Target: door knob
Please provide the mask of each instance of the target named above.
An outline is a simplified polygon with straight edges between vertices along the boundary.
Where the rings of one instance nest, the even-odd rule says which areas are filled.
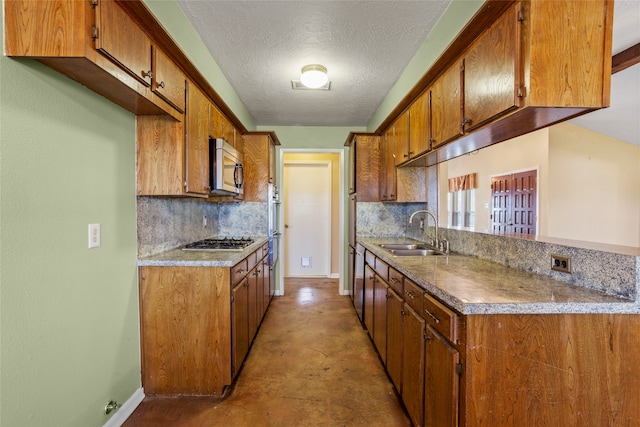
[[[289,228],[289,225],[287,224],[283,225],[286,227],[284,228]]]

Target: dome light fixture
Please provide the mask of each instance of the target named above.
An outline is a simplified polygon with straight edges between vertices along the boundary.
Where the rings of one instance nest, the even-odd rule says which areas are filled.
[[[307,66],[302,67],[300,80],[303,85],[307,87],[312,89],[319,88],[327,84],[328,80],[327,71],[326,67],[318,64],[305,65]]]

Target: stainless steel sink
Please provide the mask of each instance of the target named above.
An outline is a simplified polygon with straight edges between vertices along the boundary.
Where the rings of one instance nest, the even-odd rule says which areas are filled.
[[[431,256],[444,255],[444,253],[431,248],[425,245],[417,244],[380,244],[379,246],[394,256]]]
[[[387,250],[411,250],[415,249],[422,248],[422,246],[417,244],[380,244],[379,246],[384,249]]]

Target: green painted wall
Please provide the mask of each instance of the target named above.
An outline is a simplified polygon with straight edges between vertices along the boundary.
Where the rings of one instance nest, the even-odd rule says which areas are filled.
[[[0,424],[4,426],[102,426],[109,418],[102,411],[110,398],[124,403],[140,386],[140,371],[136,252],[135,145],[135,120],[134,116],[69,79],[32,60],[15,60],[1,56],[0,62]],[[87,249],[89,223],[101,223],[102,247]]]
[[[367,130],[375,131],[380,124],[426,72],[471,18],[480,8],[485,0],[453,0],[444,14],[428,35],[416,54],[412,59],[377,110],[367,126]]]

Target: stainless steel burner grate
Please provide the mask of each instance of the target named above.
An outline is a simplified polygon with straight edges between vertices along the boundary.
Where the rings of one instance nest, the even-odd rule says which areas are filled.
[[[230,237],[226,237],[222,238],[216,238],[206,239],[187,244],[181,249],[186,250],[199,250],[212,251],[219,250],[238,251],[242,250],[254,242],[253,238],[247,237],[236,238]]]

